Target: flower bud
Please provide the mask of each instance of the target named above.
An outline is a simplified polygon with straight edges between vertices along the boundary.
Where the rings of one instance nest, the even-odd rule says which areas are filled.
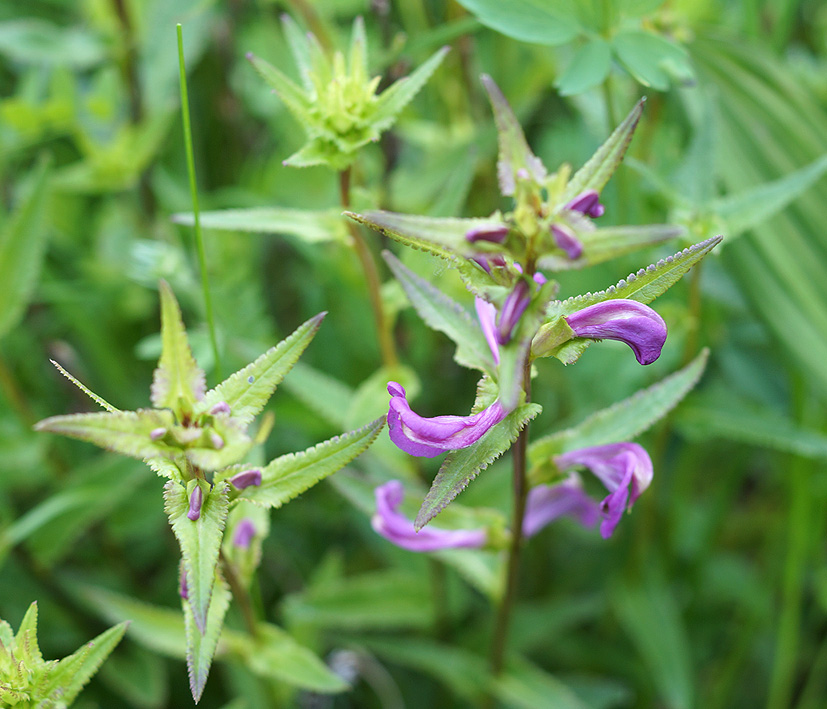
[[[241,490],[251,486],[260,486],[262,481],[262,471],[258,469],[251,469],[239,473],[230,478],[229,482],[237,489]]]
[[[190,496],[189,505],[189,510],[186,517],[192,521],[196,521],[200,518],[203,501],[203,492],[200,485],[196,484]]]

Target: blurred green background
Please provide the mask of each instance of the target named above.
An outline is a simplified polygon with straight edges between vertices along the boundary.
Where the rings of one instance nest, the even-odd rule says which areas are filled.
[[[713,353],[697,391],[642,440],[655,462],[655,483],[608,542],[565,521],[546,529],[527,549],[512,647],[522,658],[498,696],[508,707],[756,707],[811,709],[827,705],[827,552],[825,536],[827,421],[827,6],[818,0],[672,1],[644,0],[461,0],[30,0],[0,5],[0,616],[16,627],[31,600],[39,600],[43,654],[56,658],[107,627],[115,612],[96,587],[168,608],[177,603],[177,550],[159,501],[161,482],[144,465],[30,430],[40,417],[89,409],[89,403],[49,365],[51,357],[120,409],[143,407],[159,347],[157,281],[166,278],[180,299],[197,358],[215,383],[191,228],[172,223],[170,215],[191,210],[180,116],[175,22],[183,24],[201,208],[262,207],[315,210],[308,218],[281,211],[249,231],[206,230],[207,261],[225,370],[238,368],[322,309],[330,312],[303,361],[311,367],[288,378],[271,405],[277,417],[267,455],[304,448],[344,428],[312,402],[306,379],[322,372],[343,401],[377,370],[379,355],[358,262],[346,247],[335,174],[323,168],[287,169],[281,162],[303,144],[303,132],[243,57],[250,50],[295,77],[279,18],[284,11],[330,46],[344,48],[355,15],[365,16],[373,72],[391,79],[405,75],[445,43],[453,50],[390,132],[363,152],[354,168],[354,206],[444,216],[480,216],[505,207],[495,186],[496,135],[478,75],[490,73],[514,107],[536,152],[548,166],[582,163],[642,94],[647,109],[624,164],[604,194],[607,223],[676,222],[688,228],[685,240],[561,278],[561,297],[602,287],[693,242],[721,232],[723,246],[656,304],[671,332],[660,361],[640,369],[617,342],[593,348],[573,367],[542,361],[534,390],[545,411],[532,428],[537,435],[571,424],[675,370],[707,345]],[[402,707],[473,706],[478,696],[492,614],[485,597],[452,568],[392,547],[371,531],[368,515],[339,490],[341,473],[273,515],[255,596],[261,612],[354,676],[355,692],[330,699],[268,686],[236,661],[216,664],[201,706]],[[181,707],[191,703],[182,660],[165,657],[151,638],[132,632],[75,706]],[[454,364],[448,339],[423,327],[394,286],[386,286],[402,357],[422,383],[416,409],[426,415],[466,412],[471,403],[474,377]],[[463,504],[501,505],[508,486],[507,462],[490,467],[463,496]],[[404,261],[470,307],[471,299],[451,273],[421,254],[404,254]],[[381,412],[388,400],[380,394],[366,407]],[[450,602],[435,608],[434,584]]]

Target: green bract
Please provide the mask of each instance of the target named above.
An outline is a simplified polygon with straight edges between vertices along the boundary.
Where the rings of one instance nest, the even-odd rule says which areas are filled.
[[[71,705],[81,690],[120,641],[128,625],[123,622],[102,633],[72,654],[60,660],[45,661],[40,651],[37,638],[37,603],[31,603],[15,635],[7,622],[0,619],[0,706],[21,709],[63,709]]]
[[[183,567],[181,589],[186,625],[188,667],[193,698],[200,699],[231,597],[218,564],[229,510],[243,501],[267,508],[281,506],[353,460],[373,442],[384,424],[384,418],[300,452],[283,456],[262,467],[242,463],[246,455],[268,435],[273,419],[266,417],[254,436],[246,430],[315,335],[325,313],[321,313],[300,326],[290,336],[214,388],[206,392],[205,375],[194,361],[177,301],[167,283],[160,282],[162,351],[150,391],[153,408],[122,412],[89,390],[57,364],[59,370],[107,411],[103,412],[58,416],[39,422],[35,428],[85,440],[119,453],[144,460],[158,474],[169,479],[164,490],[165,509],[182,553]],[[246,473],[246,482],[235,476]]]
[[[283,19],[285,33],[300,73],[303,87],[298,86],[282,72],[264,60],[250,53],[246,56],[265,80],[272,86],[307,134],[308,142],[297,152],[284,161],[285,165],[300,167],[326,165],[336,170],[343,170],[353,162],[359,149],[368,143],[377,141],[382,132],[390,128],[405,105],[416,95],[447,53],[447,46],[440,49],[408,77],[401,79],[380,94],[376,92],[382,77],[369,75],[364,24],[361,18],[355,19],[347,60],[340,50],[328,57],[313,34],[304,35],[290,18]]]

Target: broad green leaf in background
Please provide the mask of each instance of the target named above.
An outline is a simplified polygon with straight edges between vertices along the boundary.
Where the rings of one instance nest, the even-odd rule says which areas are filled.
[[[486,468],[513,444],[526,424],[540,413],[543,409],[537,404],[530,403],[519,406],[475,443],[468,447],[448,454],[423,502],[414,524],[417,531],[425,526],[455,498],[481,470]]]
[[[506,3],[496,0],[458,0],[465,8],[477,16],[481,23],[503,34],[521,41],[553,46],[567,43],[577,37],[581,29],[573,11],[574,3],[564,2],[549,3],[542,0],[510,0]]]
[[[561,681],[521,658],[514,658],[509,663],[505,673],[493,681],[494,692],[501,701],[513,709],[588,709],[572,690]]]
[[[608,76],[611,66],[611,46],[606,40],[600,37],[593,37],[576,51],[566,69],[555,79],[555,85],[561,96],[568,96],[578,94],[600,85]]]
[[[354,391],[341,381],[302,362],[297,362],[285,380],[284,385],[287,390],[329,423],[340,430],[347,427],[347,412],[352,401]]]
[[[683,48],[659,35],[639,30],[624,30],[614,35],[611,40],[614,51],[619,61],[634,78],[642,84],[660,91],[668,90],[670,83],[670,78],[674,77],[684,82],[689,82],[693,77],[688,55]]]
[[[88,69],[102,62],[107,54],[106,46],[100,37],[80,27],[65,27],[40,19],[31,18],[16,20],[7,20],[4,16],[4,20],[0,25],[0,54],[13,61],[28,64],[62,66],[69,66],[78,70]]]
[[[394,381],[402,385],[411,399],[417,396],[421,390],[421,384],[415,372],[409,367],[398,364],[390,367],[381,367],[362,382],[354,392],[346,411],[346,428],[355,428],[363,426],[366,421],[370,421],[380,416],[384,418],[388,410],[388,402],[389,396],[387,388],[389,382]]]
[[[200,221],[202,228],[229,231],[254,232],[268,234],[282,234],[292,236],[313,244],[329,241],[346,241],[348,237],[346,228],[339,210],[320,210],[314,211],[283,207],[256,207],[244,209],[231,209],[201,212]],[[172,222],[188,226],[194,226],[194,217],[192,213],[179,213],[172,216]]]

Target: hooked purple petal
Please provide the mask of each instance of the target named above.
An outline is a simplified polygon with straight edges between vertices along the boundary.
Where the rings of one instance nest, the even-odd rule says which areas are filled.
[[[527,308],[530,302],[530,288],[527,282],[521,279],[507,296],[497,316],[496,325],[496,335],[498,344],[507,344],[511,339],[514,330],[520,318]]]
[[[228,404],[224,401],[220,401],[211,408],[208,412],[212,415],[224,414],[229,415],[231,414],[231,410]]]
[[[615,299],[599,302],[564,318],[578,337],[597,339],[610,339],[624,342],[632,348],[638,362],[644,365],[651,364],[659,357],[667,336],[667,327],[660,315],[648,306],[633,300],[621,299]]]
[[[262,471],[258,469],[251,469],[239,473],[233,476],[229,481],[235,488],[240,490],[250,486],[260,486],[262,481]]]
[[[528,493],[522,533],[527,537],[532,536],[553,521],[562,516],[569,516],[579,521],[583,526],[590,527],[596,523],[600,515],[600,507],[586,494],[578,477],[574,475],[565,481],[554,485],[539,485],[532,488]]]
[[[496,307],[492,304],[476,296],[475,301],[475,307],[480,325],[482,331],[491,350],[495,364],[499,364],[499,346],[496,333],[496,327],[495,323],[497,314]]]
[[[233,545],[242,549],[247,549],[249,546],[257,531],[255,525],[251,519],[245,517],[240,520],[237,526],[233,538]]]
[[[483,546],[487,541],[487,532],[483,530],[446,530],[429,526],[417,532],[411,520],[397,510],[404,498],[403,484],[395,479],[375,488],[376,513],[372,516],[371,524],[376,532],[399,547],[416,552],[428,552],[451,548],[475,548]]]
[[[582,255],[583,249],[583,245],[576,236],[573,230],[564,225],[554,223],[551,227],[552,234],[556,245],[565,252],[569,259],[574,260],[578,259]]]
[[[565,209],[579,212],[587,217],[597,218],[603,215],[605,211],[605,207],[599,202],[599,194],[594,190],[586,190],[578,195],[565,205]]]
[[[196,484],[190,496],[189,505],[187,516],[191,521],[195,521],[200,518],[203,501],[203,492],[200,486]]]
[[[610,493],[601,503],[601,511],[603,518],[601,525],[601,534],[605,539],[611,536],[624,511],[631,508],[640,495],[650,485],[653,475],[653,467],[649,455],[638,443],[623,442],[585,448],[574,450],[555,457],[554,462],[562,470],[577,466],[586,467],[599,479]]]
[[[495,425],[504,419],[507,413],[498,400],[485,409],[473,415],[465,416],[446,415],[429,418],[423,417],[412,411],[407,401],[404,388],[396,382],[388,382],[388,391],[391,395],[388,416],[389,437],[402,450],[412,455],[422,457],[434,457],[444,452],[468,447],[477,441]]]
[[[506,266],[506,262],[503,256],[496,254],[477,254],[471,258],[474,261],[483,268],[486,272],[490,274],[493,267],[502,268]]]
[[[500,244],[504,242],[509,232],[509,227],[505,225],[489,225],[485,226],[475,227],[467,231],[465,237],[468,242],[473,243],[480,241],[486,241]]]

